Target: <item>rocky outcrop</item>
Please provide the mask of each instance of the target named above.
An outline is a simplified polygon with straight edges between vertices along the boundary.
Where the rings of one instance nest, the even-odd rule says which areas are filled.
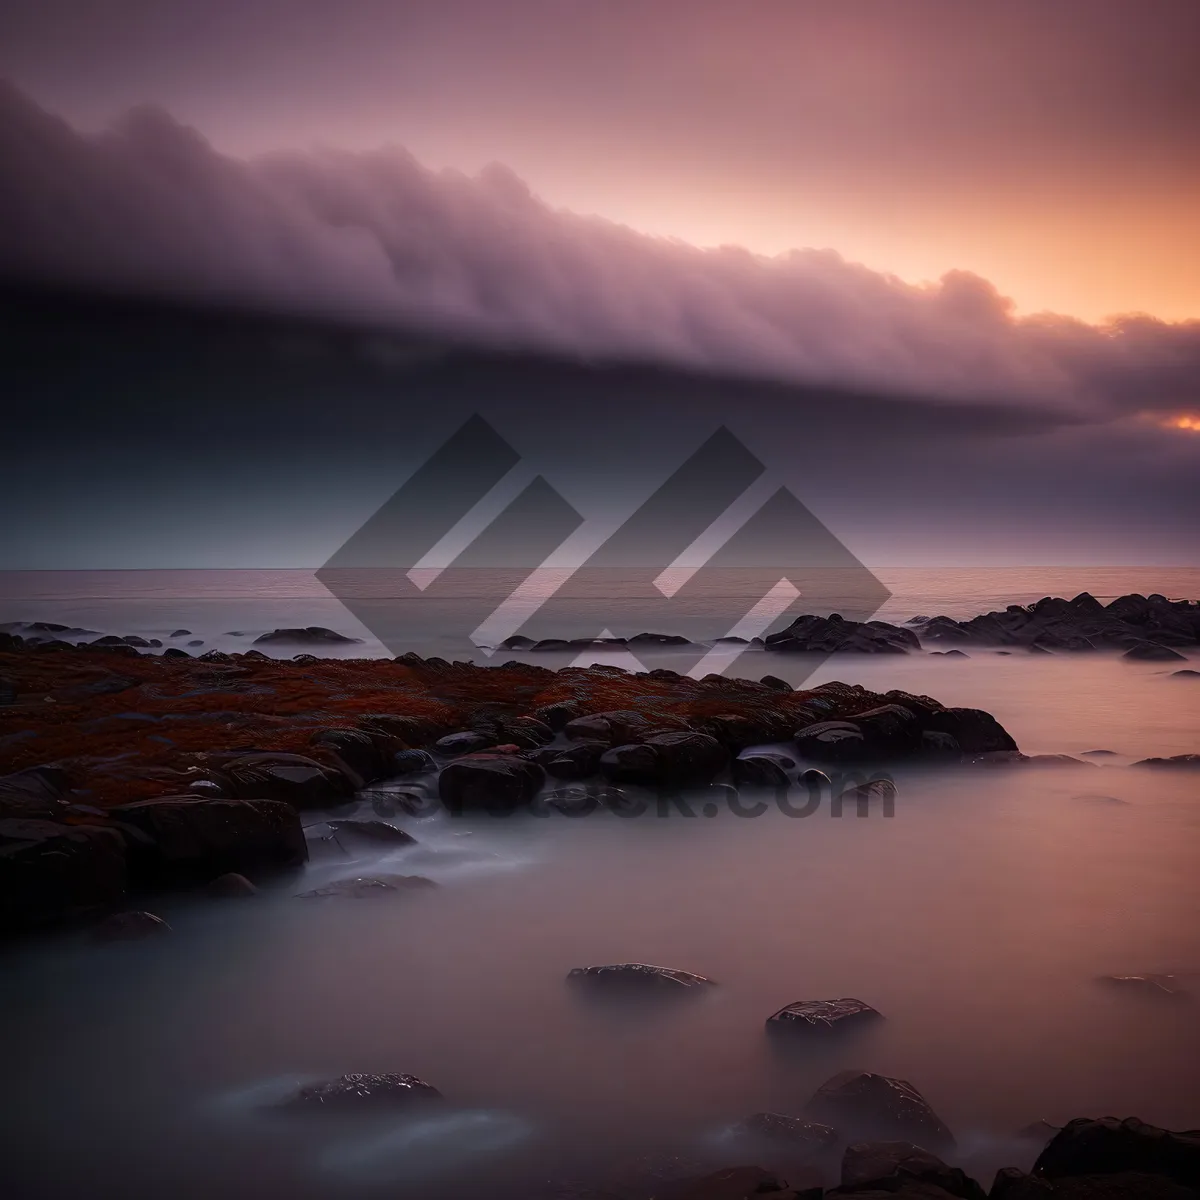
[[[240,873],[254,877],[302,866],[309,854],[297,810],[282,801],[206,799],[176,797],[143,801],[110,809],[110,815],[128,839],[129,868],[132,879],[141,886],[176,886],[206,882],[226,873]]]
[[[125,841],[117,829],[95,826],[74,826],[38,819],[0,818],[0,933],[19,933],[80,917],[123,900],[129,883]]]
[[[784,630],[765,637],[766,649],[776,652],[826,654],[836,653],[902,654],[922,648],[918,637],[909,629],[879,621],[857,622],[834,614],[827,618],[813,615],[801,616]]]
[[[613,782],[637,784],[648,787],[682,787],[695,786],[710,782],[728,763],[728,754],[718,740],[706,734],[694,732],[671,732],[652,735],[641,742],[614,747],[603,754],[599,762],[600,773]]]
[[[604,991],[664,994],[700,992],[714,983],[711,979],[690,972],[642,963],[618,964],[573,968],[566,977],[570,983]]]
[[[356,1074],[344,1075],[332,1080],[302,1086],[292,1095],[273,1107],[281,1111],[303,1113],[333,1112],[366,1113],[378,1111],[405,1110],[441,1099],[442,1095],[434,1086],[413,1075],[405,1073]]]
[[[346,636],[324,627],[307,627],[303,628],[279,628],[263,634],[253,640],[255,644],[328,645],[361,643],[363,639]]]
[[[1156,757],[1138,761],[1132,764],[1136,767],[1148,767],[1162,769],[1200,769],[1200,754],[1182,754],[1169,757]]]
[[[1052,1180],[1078,1176],[1107,1176],[1122,1173],[1134,1173],[1165,1178],[1182,1187],[1200,1189],[1200,1130],[1173,1132],[1143,1122],[1135,1118],[1121,1119],[1106,1117],[1099,1119],[1076,1118],[1058,1132],[1042,1152],[1034,1166],[1035,1175]]]
[[[949,1130],[914,1086],[906,1081],[868,1072],[849,1070],[835,1075],[819,1088],[805,1107],[805,1115],[818,1122],[832,1126],[845,1135],[870,1139],[907,1141],[924,1149],[938,1152],[954,1148],[954,1139]]]
[[[878,1010],[853,997],[833,1000],[803,1000],[794,1002],[781,1009],[768,1018],[766,1024],[768,1032],[801,1036],[847,1032],[868,1026],[883,1018]]]

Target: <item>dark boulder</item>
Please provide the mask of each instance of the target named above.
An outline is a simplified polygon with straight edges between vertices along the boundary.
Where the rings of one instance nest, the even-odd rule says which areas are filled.
[[[62,816],[70,802],[67,795],[69,785],[66,770],[56,766],[38,766],[0,777],[0,818],[22,818],[53,820]]]
[[[1147,641],[1134,643],[1121,657],[1126,660],[1159,662],[1178,661],[1186,661],[1186,656],[1171,649],[1167,646]]]
[[[458,732],[442,737],[435,742],[433,749],[440,754],[451,756],[469,754],[486,749],[497,744],[495,735],[472,730]]]
[[[298,899],[396,899],[412,892],[437,888],[436,882],[423,876],[381,875],[382,876],[359,877],[337,880],[321,887],[297,894]]]
[[[481,809],[494,812],[506,812],[530,804],[545,780],[545,771],[535,763],[513,755],[479,753],[466,756],[451,763],[442,770],[438,778],[439,798],[451,813]]]
[[[332,1080],[303,1086],[276,1107],[291,1112],[370,1112],[406,1109],[440,1099],[442,1095],[435,1087],[413,1075],[402,1073],[348,1074]]]
[[[391,764],[390,757],[370,735],[362,730],[348,729],[331,729],[318,732],[311,739],[311,744],[320,748],[333,757],[338,765],[348,777],[356,777],[363,784],[373,782],[390,773]]]
[[[564,780],[578,780],[598,774],[601,758],[608,749],[607,742],[580,740],[563,747],[551,747],[542,751],[536,759],[550,776]]]
[[[751,754],[744,754],[734,759],[731,765],[731,772],[734,783],[740,787],[777,789],[788,787],[790,781],[787,770],[795,766],[794,760],[782,754],[762,752]]]
[[[226,873],[216,878],[209,883],[207,889],[211,896],[218,899],[235,899],[251,897],[258,894],[258,888],[245,876],[239,873]]]
[[[404,749],[393,754],[391,765],[392,772],[396,775],[407,775],[436,769],[436,762],[427,752],[417,749]]]
[[[1015,741],[992,715],[983,710],[968,708],[949,708],[936,710],[923,718],[921,724],[923,729],[948,734],[956,740],[962,752],[967,755],[1018,750]]]
[[[1139,761],[1134,763],[1134,767],[1149,767],[1163,769],[1191,769],[1200,768],[1200,754],[1183,754],[1169,757],[1157,757]]]
[[[610,746],[622,745],[643,740],[657,732],[663,731],[664,722],[660,719],[637,711],[616,710],[577,717],[570,720],[563,727],[562,731],[568,739],[601,741]]]
[[[416,843],[416,839],[409,833],[381,820],[337,819],[327,821],[328,826],[334,834],[386,846],[411,845]]]
[[[858,1192],[871,1188],[907,1194],[902,1190],[913,1183],[924,1183],[940,1188],[948,1195],[966,1200],[986,1200],[986,1193],[979,1183],[969,1177],[959,1168],[952,1168],[931,1152],[906,1141],[852,1143],[844,1152],[841,1169],[841,1188]]]
[[[868,1072],[849,1070],[835,1075],[819,1088],[805,1107],[805,1114],[818,1122],[830,1125],[851,1136],[884,1140],[902,1140],[935,1152],[954,1147],[953,1136],[916,1088],[906,1081]]]
[[[1173,1132],[1130,1118],[1105,1117],[1100,1119],[1079,1118],[1071,1121],[1045,1147],[1034,1166],[1035,1174],[1054,1179],[1070,1176],[1095,1176],[1131,1172],[1164,1177],[1183,1187],[1200,1189],[1200,1130]]]
[[[692,732],[672,732],[652,735],[641,742],[614,747],[603,754],[600,760],[600,772],[613,782],[638,784],[649,787],[692,786],[709,783],[728,763],[728,753],[716,739],[707,734]]]
[[[1037,1175],[1025,1173],[1015,1168],[1004,1168],[998,1172],[989,1195],[989,1200],[1196,1200],[1197,1190],[1183,1187],[1164,1177],[1130,1172],[1107,1175],[1075,1176],[1053,1180]],[[898,1194],[902,1198],[908,1193],[902,1192]]]
[[[625,963],[608,965],[573,968],[566,977],[569,983],[603,991],[658,994],[693,993],[701,992],[714,983],[711,979],[689,972],[642,963]]]
[[[254,644],[271,644],[278,643],[311,645],[334,644],[352,644],[361,643],[363,639],[346,636],[329,629],[321,627],[307,627],[305,628],[281,628],[265,633],[254,639]]]
[[[354,782],[334,768],[307,757],[295,754],[263,752],[243,755],[225,764],[222,773],[229,782],[229,791],[237,798],[279,800],[299,810],[337,807],[352,798],[355,791]]]
[[[769,1032],[805,1035],[839,1033],[867,1026],[882,1018],[879,1012],[859,999],[841,998],[834,1000],[796,1001],[780,1010],[767,1019],[766,1026]]]
[[[735,1127],[737,1133],[801,1150],[819,1153],[828,1149],[838,1142],[839,1134],[832,1127],[806,1120],[801,1117],[771,1112],[759,1112],[747,1117]]]
[[[0,931],[8,933],[22,932],[73,918],[120,901],[127,891],[128,875],[125,843],[118,830],[100,826],[59,824],[37,819],[0,819]]]
[[[112,914],[95,926],[91,932],[93,939],[100,942],[131,941],[160,936],[171,931],[169,924],[157,915],[144,911],[127,911]]]
[[[116,807],[109,812],[121,829],[131,831],[128,854],[131,877],[141,884],[170,886],[205,882],[225,873],[241,873],[253,876],[296,868],[307,862],[308,851],[298,813],[292,806],[276,800],[210,800],[178,797],[153,799]]]

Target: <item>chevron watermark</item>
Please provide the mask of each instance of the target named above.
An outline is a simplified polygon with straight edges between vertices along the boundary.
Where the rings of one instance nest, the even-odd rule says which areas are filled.
[[[317,573],[317,577],[394,655],[411,649],[413,628],[434,622],[454,658],[532,653],[576,662],[609,661],[638,670],[662,665],[697,677],[727,672],[747,649],[803,612],[838,613],[852,620],[869,620],[889,597],[888,589],[786,487],[774,486],[764,465],[726,428],[718,428],[680,464],[666,467],[664,481],[615,527],[588,541],[589,520],[478,414],[456,431],[345,543]],[[585,548],[564,565],[564,550],[577,543]],[[614,468],[614,493],[621,488]]]

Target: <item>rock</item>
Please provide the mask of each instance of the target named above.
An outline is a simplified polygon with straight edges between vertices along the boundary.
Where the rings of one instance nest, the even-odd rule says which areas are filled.
[[[568,982],[604,990],[653,994],[698,993],[715,982],[703,976],[684,971],[640,963],[619,964],[573,968],[567,976]]]
[[[857,811],[861,814],[867,811],[866,806],[873,802],[883,805],[885,817],[894,815],[894,804],[897,793],[896,783],[891,778],[876,778],[865,782],[847,787],[833,802],[830,814],[840,816],[848,802],[855,804]]]
[[[796,1001],[780,1010],[767,1019],[766,1026],[769,1032],[805,1035],[839,1033],[867,1026],[882,1018],[878,1011],[861,1001],[852,997],[833,1000]]]
[[[772,1142],[818,1153],[835,1145],[839,1139],[837,1131],[828,1126],[807,1120],[800,1117],[770,1112],[760,1112],[752,1115],[741,1122],[736,1128],[737,1133],[753,1136]]]
[[[646,737],[662,730],[662,723],[641,712],[618,710],[576,717],[566,722],[561,731],[570,740],[602,741],[610,747],[640,741]]]
[[[969,658],[970,656],[963,651],[958,649],[952,649],[944,651],[931,651],[931,656],[938,656],[960,658]],[[1045,650],[1041,646],[1035,648],[1039,650]]]
[[[38,819],[0,818],[0,932],[19,933],[77,917],[90,911],[117,903],[124,897],[129,882],[125,843],[118,830],[101,826],[65,825]]]
[[[969,708],[937,709],[922,719],[922,725],[925,730],[942,732],[950,735],[957,741],[963,753],[971,756],[994,752],[1014,752],[1018,749],[1014,740],[992,715],[982,710]]]
[[[563,747],[550,747],[542,751],[535,760],[543,767],[548,775],[561,780],[577,780],[587,778],[598,773],[602,756],[608,748],[607,743],[598,741],[580,740]]]
[[[1121,657],[1126,660],[1161,662],[1165,661],[1186,661],[1186,656],[1175,651],[1166,646],[1150,642],[1139,642],[1130,647]]]
[[[236,798],[279,800],[299,810],[331,808],[352,799],[355,789],[351,780],[333,768],[301,755],[282,753],[249,753],[225,764],[223,773],[230,783],[230,790]]]
[[[546,773],[537,764],[515,756],[478,753],[466,756],[451,763],[442,770],[438,779],[439,797],[451,813],[481,809],[499,813],[510,812],[531,802],[544,782]]]
[[[187,645],[191,647],[199,647],[205,644],[202,639],[196,639],[188,642]]]
[[[226,873],[212,880],[208,886],[209,894],[216,898],[241,898],[250,897],[258,894],[258,888],[244,875],[237,873]]]
[[[0,818],[22,818],[53,820],[63,815],[69,803],[66,795],[69,784],[66,771],[62,767],[46,765],[30,768],[0,777]]]
[[[163,658],[181,658],[185,659],[191,657],[186,651],[175,647],[171,647],[166,649],[163,653]]]
[[[1035,1174],[1054,1180],[1072,1176],[1093,1176],[1136,1173],[1163,1177],[1183,1187],[1200,1189],[1200,1130],[1173,1132],[1144,1123],[1136,1118],[1105,1117],[1100,1119],[1077,1118],[1057,1133],[1038,1158],[1034,1167]]]
[[[173,638],[190,636],[192,631],[180,628],[172,632],[169,636]]]
[[[416,843],[416,839],[409,833],[381,820],[336,819],[327,821],[329,828],[337,835],[343,835],[385,845],[410,845]]]
[[[294,1112],[368,1112],[406,1109],[443,1098],[435,1087],[413,1075],[401,1073],[348,1074],[332,1080],[303,1086],[275,1108]]]
[[[1040,1119],[1018,1129],[1013,1136],[1018,1140],[1033,1142],[1043,1145],[1059,1132],[1061,1127],[1052,1125],[1044,1120]]]
[[[415,749],[406,749],[396,752],[392,757],[392,770],[395,775],[405,775],[418,773],[426,771],[436,770],[436,762],[426,751]]]
[[[812,615],[801,616],[781,632],[765,637],[765,649],[778,652],[826,654],[844,652],[901,654],[920,649],[920,641],[911,630],[879,621],[860,622],[845,620],[835,613],[828,618]]]
[[[297,894],[297,898],[310,899],[388,899],[397,898],[409,892],[430,889],[438,886],[434,881],[422,876],[387,875],[374,877],[360,877],[338,880],[319,888]]]
[[[1171,678],[1200,678],[1200,672],[1192,669],[1183,669],[1172,672]]]
[[[495,737],[476,731],[461,731],[438,739],[434,744],[434,750],[443,755],[464,755],[486,749],[496,744]]]
[[[170,926],[160,917],[145,911],[129,911],[112,914],[92,929],[92,936],[95,941],[106,942],[139,940],[157,936],[171,932]]]
[[[953,1135],[913,1085],[906,1081],[868,1072],[846,1070],[832,1077],[819,1088],[805,1107],[805,1115],[852,1136],[884,1140],[902,1140],[935,1152],[954,1147]]]
[[[311,744],[321,748],[334,757],[338,765],[347,776],[355,776],[364,784],[371,783],[391,773],[391,755],[385,753],[367,733],[360,730],[344,729],[331,729],[318,732],[311,739]]]
[[[988,1200],[1196,1200],[1197,1191],[1179,1185],[1164,1177],[1137,1173],[1119,1173],[1108,1175],[1070,1177],[1053,1181],[1012,1168],[1006,1168],[998,1172]]]
[[[673,732],[652,735],[641,742],[614,747],[600,756],[600,772],[613,782],[638,784],[649,787],[671,786],[684,787],[708,783],[723,769],[728,760],[728,753],[717,739],[707,734],[692,732]]]
[[[362,639],[349,637],[323,627],[308,627],[304,628],[281,628],[265,633],[254,639],[254,644],[265,644],[282,643],[316,645],[325,644],[352,644],[361,643]],[[230,636],[243,636],[240,632]]]
[[[1200,768],[1200,754],[1182,754],[1177,756],[1151,758],[1133,763],[1134,767],[1146,767],[1176,769],[1191,769]]]
[[[808,790],[811,795],[821,795],[827,792],[832,793],[832,780],[825,773],[815,769],[806,769],[798,775],[797,780],[798,784]]]
[[[742,787],[775,789],[788,787],[790,782],[787,769],[795,766],[794,760],[782,754],[761,752],[752,754],[743,754],[734,759],[731,765],[732,778],[735,784]]]
[[[931,1152],[904,1141],[858,1142],[847,1147],[843,1156],[841,1172],[841,1188],[859,1190],[874,1186],[889,1191],[899,1191],[910,1182],[932,1184],[951,1196],[967,1200],[986,1200],[985,1190],[959,1168],[952,1168]]]
[[[794,690],[791,685],[785,679],[769,674],[762,677],[760,682],[771,689],[776,691],[789,693]]]
[[[1176,977],[1168,974],[1145,974],[1141,975],[1110,975],[1101,977],[1100,982],[1119,987],[1123,989],[1153,997],[1162,997],[1185,998],[1188,994]]]
[[[298,813],[289,804],[272,800],[210,800],[187,798],[159,798],[116,807],[109,812],[120,828],[133,831],[128,850],[129,873],[136,882],[149,886],[201,883],[227,873],[257,874],[297,868],[307,862],[308,850]]]

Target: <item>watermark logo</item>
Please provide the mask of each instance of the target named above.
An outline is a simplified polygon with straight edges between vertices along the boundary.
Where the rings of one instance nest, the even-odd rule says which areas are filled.
[[[479,658],[499,652],[554,651],[588,664],[601,652],[621,654],[622,664],[637,669],[663,665],[697,677],[729,670],[747,647],[806,612],[838,612],[850,619],[869,620],[891,593],[786,487],[772,487],[765,467],[727,428],[717,429],[618,525],[588,546],[588,522],[547,479],[553,469],[536,470],[481,416],[474,416],[449,438],[317,572],[317,577],[394,654],[413,648],[413,628],[436,626],[450,656]],[[619,507],[623,486],[619,464],[614,464],[611,501]],[[574,544],[584,547],[573,560],[564,553]],[[802,669],[809,674],[820,662],[815,656]]]

